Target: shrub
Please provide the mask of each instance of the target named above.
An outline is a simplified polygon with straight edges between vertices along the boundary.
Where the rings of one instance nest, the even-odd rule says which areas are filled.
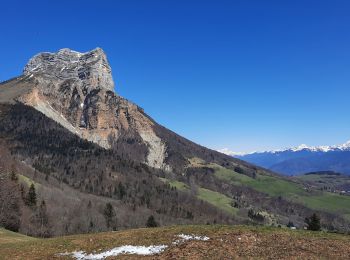
[[[148,228],[157,227],[158,225],[158,224],[155,220],[154,216],[152,214],[148,219],[146,223],[146,225]]]

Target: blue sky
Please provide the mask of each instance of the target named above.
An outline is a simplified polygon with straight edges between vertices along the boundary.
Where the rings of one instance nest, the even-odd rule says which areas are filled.
[[[118,93],[144,108],[147,113],[160,123],[174,131],[200,144],[217,149],[226,147],[236,151],[264,150],[294,146],[304,143],[311,145],[323,145],[338,144],[350,139],[349,97],[350,91],[350,2],[337,0],[327,1],[277,1],[245,0],[239,1],[211,0],[111,1],[22,1],[13,0],[1,2],[0,29],[0,81],[20,74],[24,65],[31,56],[42,51],[55,51],[65,47],[84,52],[99,46],[105,50],[111,64]]]

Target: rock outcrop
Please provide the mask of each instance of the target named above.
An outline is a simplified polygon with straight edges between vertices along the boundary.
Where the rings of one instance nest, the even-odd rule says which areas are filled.
[[[56,53],[43,52],[36,55],[31,59],[25,67],[23,73],[24,75],[41,74],[41,78],[45,84],[49,81],[65,80],[74,79],[82,88],[87,89],[84,91],[91,91],[92,89],[103,88],[107,90],[114,91],[114,83],[112,78],[111,69],[106,56],[104,52],[100,47],[86,53],[80,53],[66,48],[60,50]]]
[[[146,150],[145,155],[136,155],[150,166],[167,170],[171,169],[164,162],[167,155],[165,142],[155,134],[153,127],[154,123],[138,106],[114,93],[114,83],[112,78],[111,69],[104,51],[100,47],[86,53],[81,53],[67,49],[60,50],[56,53],[40,53],[32,58],[24,68],[24,77],[32,82],[33,90],[20,97],[20,101],[35,108],[56,121],[72,132],[107,149],[117,149],[118,143],[122,140],[132,145],[133,153]]]

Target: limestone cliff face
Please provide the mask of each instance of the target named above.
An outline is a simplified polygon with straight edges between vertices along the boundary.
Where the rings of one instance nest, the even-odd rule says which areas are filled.
[[[109,64],[106,56],[102,49],[98,48],[86,53],[81,53],[67,49],[60,50],[56,53],[41,53],[33,57],[24,68],[24,75],[26,79],[31,81],[34,86],[31,91],[20,97],[20,101],[35,108],[56,121],[74,133],[107,149],[114,149],[120,138],[127,136],[129,142],[136,142],[139,146],[144,145],[147,150],[144,156],[139,155],[148,165],[157,168],[169,170],[169,166],[164,163],[167,155],[165,142],[155,134],[153,121],[147,117],[139,107],[118,95],[114,91],[114,84]]]
[[[86,91],[99,88],[103,88],[114,92],[114,84],[111,73],[111,69],[106,56],[104,52],[100,47],[86,53],[80,53],[66,48],[60,50],[56,53],[43,52],[36,55],[32,58],[30,60],[24,69],[24,75],[41,73],[43,82],[52,81],[73,79]],[[50,87],[45,89],[49,91]]]

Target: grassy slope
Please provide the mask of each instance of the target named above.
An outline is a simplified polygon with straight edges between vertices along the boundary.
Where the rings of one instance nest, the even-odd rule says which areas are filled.
[[[234,184],[241,185],[243,184],[261,192],[267,193],[272,196],[279,196],[281,195],[286,196],[290,196],[295,194],[304,195],[306,193],[301,186],[289,181],[288,181],[271,176],[263,175],[257,175],[257,178],[252,178],[245,175],[240,174],[228,169],[219,166],[214,167],[216,177],[223,180],[228,181]]]
[[[171,186],[174,187],[179,190],[184,191],[189,190],[189,187],[184,183],[179,181],[173,180],[169,180],[165,178],[160,178],[163,182],[167,183]]]
[[[170,247],[158,256],[152,256],[152,259],[176,258],[197,259],[207,258],[212,259],[243,257],[282,259],[299,258],[318,259],[322,257],[326,259],[345,258],[350,254],[350,236],[319,232],[295,231],[284,229],[261,227],[205,225],[206,226],[178,226],[148,229],[138,229],[115,232],[109,232],[61,237],[49,239],[40,239],[34,240],[27,238],[23,241],[12,240],[13,234],[6,232],[0,234],[1,239],[12,243],[0,244],[1,259],[69,259],[69,256],[58,257],[59,253],[78,251],[82,250],[89,253],[96,252],[102,252],[123,245],[135,245],[144,246],[165,244]],[[179,234],[185,234],[204,235],[209,237],[209,241],[188,241],[176,245],[172,244]],[[128,258],[139,259],[141,256],[129,255]]]
[[[19,174],[18,173],[18,178],[21,183],[29,187],[31,184],[35,184],[34,185],[36,189],[40,188],[41,184],[38,183],[34,181],[26,176]]]
[[[203,188],[199,187],[198,189],[197,187],[197,198],[198,198],[211,204],[218,208],[223,210],[229,213],[234,215],[237,213],[238,209],[232,207],[232,202],[234,201],[230,198],[218,192],[213,191]],[[184,191],[189,190],[189,188],[185,183],[178,181],[173,180],[169,180],[165,178],[159,178],[163,181],[166,182],[173,187],[177,188],[179,190]]]
[[[32,241],[37,240],[37,239],[30,237],[17,233],[4,229],[0,228],[0,249],[3,245],[10,244],[20,242]]]
[[[234,215],[237,213],[238,209],[232,207],[232,202],[234,201],[230,198],[220,193],[216,192],[203,188],[198,188],[197,195],[198,198],[203,200],[225,211]]]

